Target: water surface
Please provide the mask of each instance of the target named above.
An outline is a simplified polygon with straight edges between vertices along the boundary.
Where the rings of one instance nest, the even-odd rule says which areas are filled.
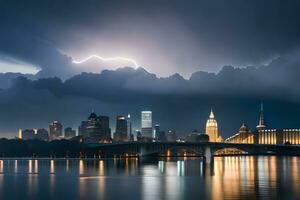
[[[125,159],[88,160],[0,160],[0,199],[106,199],[208,199],[279,199],[300,199],[300,157],[252,156],[233,156],[231,157],[216,157],[213,166],[203,164],[202,160],[197,158],[153,159],[139,160],[135,158]]]

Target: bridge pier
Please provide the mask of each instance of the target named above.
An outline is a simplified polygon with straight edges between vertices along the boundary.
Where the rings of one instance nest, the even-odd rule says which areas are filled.
[[[209,147],[205,147],[204,152],[204,160],[205,164],[209,164],[213,163],[214,159],[212,153],[211,152],[211,148]]]

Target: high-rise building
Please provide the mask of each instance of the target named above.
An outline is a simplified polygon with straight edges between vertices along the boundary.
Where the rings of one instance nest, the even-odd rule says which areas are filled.
[[[100,116],[98,117],[100,122],[101,128],[101,133],[106,139],[111,138],[111,130],[109,126],[109,117],[107,116]]]
[[[147,138],[151,138],[153,137],[152,134],[152,111],[142,111],[141,114],[141,133],[143,137]]]
[[[129,113],[127,116],[127,133],[129,137],[129,138],[133,138],[132,129],[132,125],[131,116]]]
[[[128,140],[127,133],[127,121],[125,117],[123,116],[117,116],[116,121],[116,130],[114,136],[114,140],[117,141],[126,141]]]
[[[78,128],[78,135],[84,136],[87,135],[86,130],[87,130],[88,122],[89,121],[82,121]]]
[[[177,136],[175,132],[176,131],[170,130],[169,130],[166,137],[168,142],[176,142],[177,138]]]
[[[140,131],[138,130],[136,130],[136,135],[137,141],[142,141],[142,136]]]
[[[166,136],[165,131],[159,131],[159,133],[156,140],[162,142],[163,142],[167,141],[167,137]]]
[[[92,112],[88,118],[88,121],[87,126],[85,131],[87,136],[93,136],[100,135],[101,133],[101,126],[98,116],[97,117],[96,113]]]
[[[58,139],[61,137],[62,137],[62,129],[63,127],[61,123],[57,121],[53,121],[55,122],[50,123],[49,128],[50,134],[50,138],[51,140]]]
[[[159,124],[155,124],[153,134],[153,138],[156,140],[158,140],[159,135],[160,131],[160,125]]]
[[[68,128],[65,128],[64,133],[64,137],[67,139],[69,139],[76,136],[76,130],[74,130],[70,127],[66,127]]]
[[[82,121],[80,126],[78,128],[78,135],[82,136],[87,137],[92,141],[103,143],[111,142],[111,130],[109,126],[109,117],[107,116],[96,116],[98,115],[94,112],[92,112],[86,121]]]
[[[205,133],[209,136],[209,142],[222,142],[222,138],[223,137],[219,136],[218,128],[218,125],[213,113],[212,108],[208,119],[209,120],[207,120]]]
[[[19,139],[27,140],[31,140],[35,139],[37,140],[48,141],[49,139],[49,135],[47,130],[43,128],[39,129],[24,129],[26,130],[19,129]]]
[[[49,134],[47,130],[43,128],[38,128],[40,129],[34,129],[35,133],[35,139],[41,140],[44,141],[49,141]]]
[[[27,140],[31,140],[35,139],[35,131],[32,129],[24,129],[26,130],[19,129],[19,139]]]

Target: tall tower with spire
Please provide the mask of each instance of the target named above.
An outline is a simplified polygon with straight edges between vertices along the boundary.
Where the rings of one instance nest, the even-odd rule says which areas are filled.
[[[261,101],[260,112],[260,116],[258,125],[256,126],[257,130],[262,130],[266,128],[266,126],[264,118],[263,101],[262,103]]]
[[[134,140],[132,132],[132,125],[131,116],[128,112],[127,119],[127,133],[129,137],[129,140],[132,141]]]
[[[205,132],[209,137],[209,141],[212,142],[221,142],[222,140],[222,139],[219,135],[218,129],[218,125],[216,120],[212,109],[211,110],[211,111],[208,119],[206,123],[206,128]]]

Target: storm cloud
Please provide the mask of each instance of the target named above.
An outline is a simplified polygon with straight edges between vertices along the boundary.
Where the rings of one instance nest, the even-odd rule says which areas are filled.
[[[164,78],[160,78],[142,68],[135,69],[128,67],[111,70],[105,70],[100,73],[83,73],[72,77],[64,81],[59,78],[46,78],[33,80],[22,76],[12,79],[10,86],[0,92],[0,107],[2,111],[0,115],[1,125],[0,129],[10,135],[15,132],[17,127],[33,127],[38,126],[47,127],[47,124],[53,120],[60,120],[67,126],[77,127],[81,120],[84,120],[93,109],[100,114],[110,116],[112,129],[115,125],[115,115],[131,113],[135,130],[140,128],[140,110],[149,109],[153,111],[154,123],[159,123],[166,130],[172,129],[177,131],[178,135],[182,136],[195,129],[204,132],[205,124],[210,108],[214,109],[222,135],[227,137],[236,131],[242,122],[247,122],[253,130],[257,122],[259,113],[259,107],[261,100],[265,103],[267,123],[271,127],[299,127],[298,114],[300,110],[299,79],[299,61],[286,58],[278,58],[268,65],[256,67],[252,66],[243,69],[226,66],[218,73],[210,73],[201,71],[195,72],[188,80],[177,74]]]
[[[236,1],[227,2],[227,1],[145,1],[96,1],[92,0],[82,1],[47,1],[29,1],[23,2],[11,0],[1,1],[0,12],[1,31],[0,36],[0,53],[29,62],[41,69],[40,76],[54,76],[69,77],[78,71],[90,71],[97,72],[104,68],[95,66],[91,69],[84,66],[74,69],[69,60],[83,58],[91,54],[99,54],[106,57],[117,56],[130,57],[137,60],[139,65],[160,76],[168,76],[176,71],[186,77],[198,70],[211,71],[218,71],[223,65],[244,66],[265,64],[276,58],[298,50],[300,42],[299,13],[300,3],[296,1],[250,1],[246,2]]]
[[[134,128],[140,129],[140,111],[146,109],[153,110],[154,123],[160,123],[163,130],[174,129],[180,136],[198,128],[202,133],[210,108],[214,109],[222,135],[226,137],[234,133],[243,121],[253,129],[258,119],[259,102],[265,101],[266,119],[270,127],[300,127],[298,116],[300,109],[299,77],[300,18],[299,13],[300,3],[296,1],[225,1],[146,1],[134,0],[129,2],[113,0],[109,1],[80,0],[66,1],[51,0],[22,2],[13,0],[0,2],[0,89],[0,127],[1,135],[10,137],[15,136],[18,128],[47,127],[52,120],[60,120],[66,126],[76,127],[94,108],[98,114],[111,116],[111,126],[114,127],[116,115],[130,112],[133,117]],[[97,54],[104,57],[122,56],[135,59],[141,67],[135,69],[130,67],[132,63],[108,62],[94,60],[81,64],[73,64],[73,59],[79,60],[91,54]],[[24,74],[26,67],[34,67],[38,74]],[[14,68],[18,62],[19,73],[1,73],[10,71],[9,67]]]

